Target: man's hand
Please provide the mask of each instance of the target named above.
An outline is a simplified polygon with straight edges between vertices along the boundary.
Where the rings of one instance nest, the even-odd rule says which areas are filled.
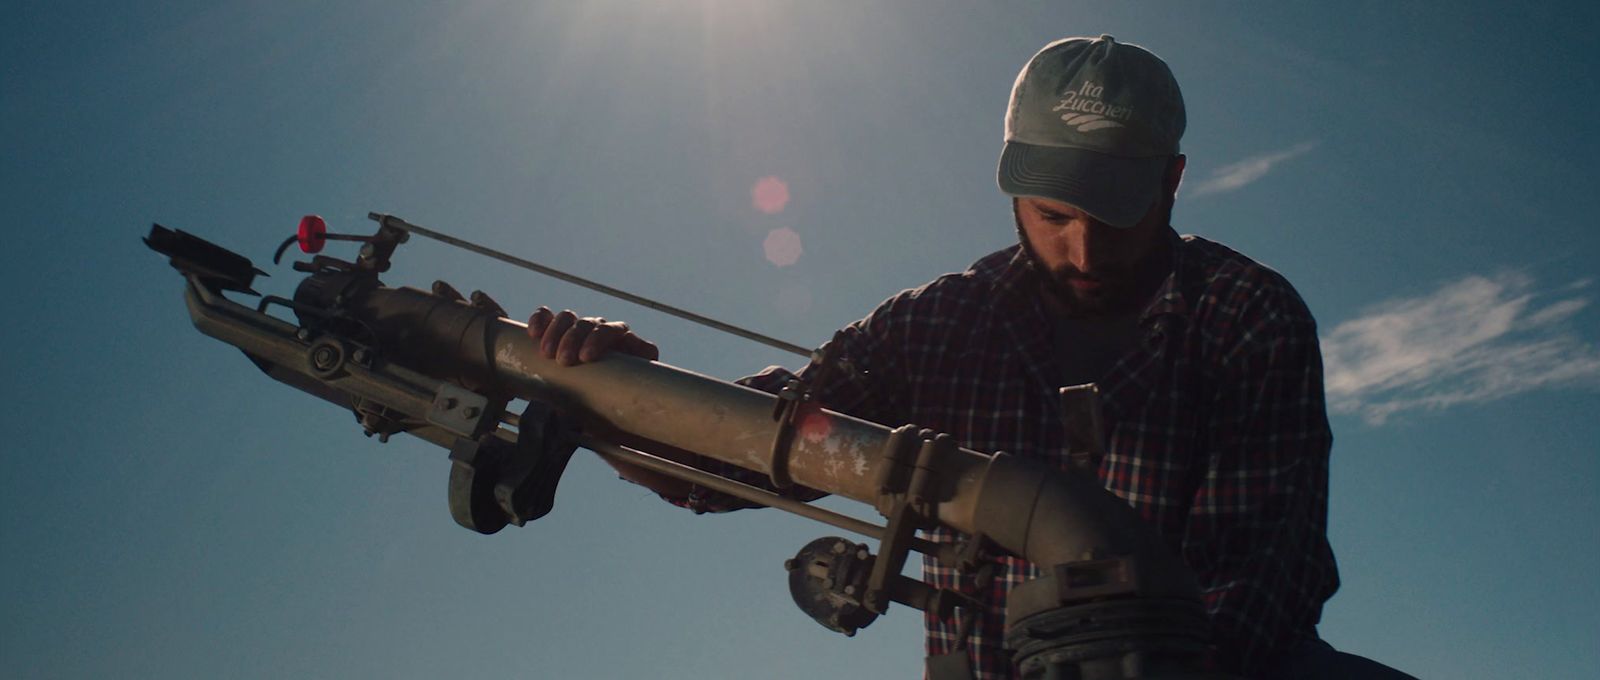
[[[599,317],[579,317],[570,310],[554,313],[542,305],[528,319],[527,333],[538,345],[538,352],[564,366],[596,361],[612,350],[654,361],[660,357],[657,346],[633,333],[623,321],[608,322]],[[609,457],[601,456],[626,480],[644,486],[659,494],[672,499],[687,499],[693,486],[686,481]],[[668,454],[661,454],[673,460],[687,464],[693,462]]]
[[[579,317],[570,310],[554,313],[542,305],[528,320],[528,334],[537,343],[542,354],[564,366],[569,366],[596,361],[612,350],[650,360],[659,359],[659,349],[655,344],[633,333],[625,322],[615,321],[609,322],[599,317]]]

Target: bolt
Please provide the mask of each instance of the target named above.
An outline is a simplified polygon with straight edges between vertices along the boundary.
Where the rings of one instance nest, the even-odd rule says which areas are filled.
[[[870,556],[870,552],[866,548],[862,548],[857,551],[856,556],[858,559],[865,560]]]
[[[369,358],[369,352],[364,349],[358,349],[353,352],[352,357],[355,362],[365,364]]]
[[[447,397],[443,399],[442,404],[444,410],[454,410],[459,404],[458,400],[452,397]]]
[[[296,338],[302,341],[309,341],[312,337],[312,333],[310,329],[302,327],[296,331]]]
[[[795,570],[796,566],[796,561],[791,558],[785,560],[783,564],[785,571],[791,571]]]
[[[333,348],[329,346],[320,346],[312,353],[312,361],[314,366],[319,370],[330,370],[336,366],[338,361],[338,352]]]
[[[468,419],[475,418],[479,415],[480,409],[476,407],[466,407],[462,413],[463,417]]]
[[[841,542],[835,542],[832,546],[831,551],[835,554],[842,554],[846,552],[846,546]]]
[[[855,595],[857,588],[853,585],[848,585],[843,588],[843,593],[847,595]]]

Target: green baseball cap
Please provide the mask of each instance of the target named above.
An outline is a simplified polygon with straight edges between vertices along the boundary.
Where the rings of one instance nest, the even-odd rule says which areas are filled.
[[[1186,119],[1181,92],[1166,63],[1140,46],[1120,43],[1107,34],[1096,38],[1077,37],[1051,42],[1024,65],[1013,86],[1005,122],[1005,142],[997,171],[1000,190],[1015,197],[1034,196],[1068,203],[1113,226],[1126,228],[1135,225],[1158,199],[1168,159],[1177,154]]]

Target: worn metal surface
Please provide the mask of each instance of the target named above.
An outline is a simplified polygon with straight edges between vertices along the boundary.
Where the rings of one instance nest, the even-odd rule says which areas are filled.
[[[618,354],[578,366],[561,366],[540,353],[522,324],[412,288],[374,290],[361,304],[360,315],[396,348],[404,348],[408,364],[443,378],[474,383],[493,381],[520,397],[550,401],[580,416],[585,430],[603,439],[610,430],[700,454],[766,475],[772,471],[772,442],[778,433],[773,395],[656,362]],[[1041,566],[1111,555],[1136,555],[1148,573],[1146,595],[1197,597],[1192,577],[1156,534],[1125,502],[1105,490],[1089,474],[1070,474],[1007,456],[994,457],[951,446],[938,460],[932,503],[940,523],[965,533],[983,532],[999,545]],[[878,481],[890,430],[884,426],[824,409],[814,409],[800,419],[786,471],[796,483],[873,505],[879,501]]]

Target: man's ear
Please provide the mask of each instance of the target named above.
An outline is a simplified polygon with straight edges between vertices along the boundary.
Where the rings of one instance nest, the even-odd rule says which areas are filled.
[[[1182,154],[1177,154],[1170,159],[1164,179],[1164,187],[1168,196],[1174,196],[1180,186],[1186,165],[1186,156]]]

